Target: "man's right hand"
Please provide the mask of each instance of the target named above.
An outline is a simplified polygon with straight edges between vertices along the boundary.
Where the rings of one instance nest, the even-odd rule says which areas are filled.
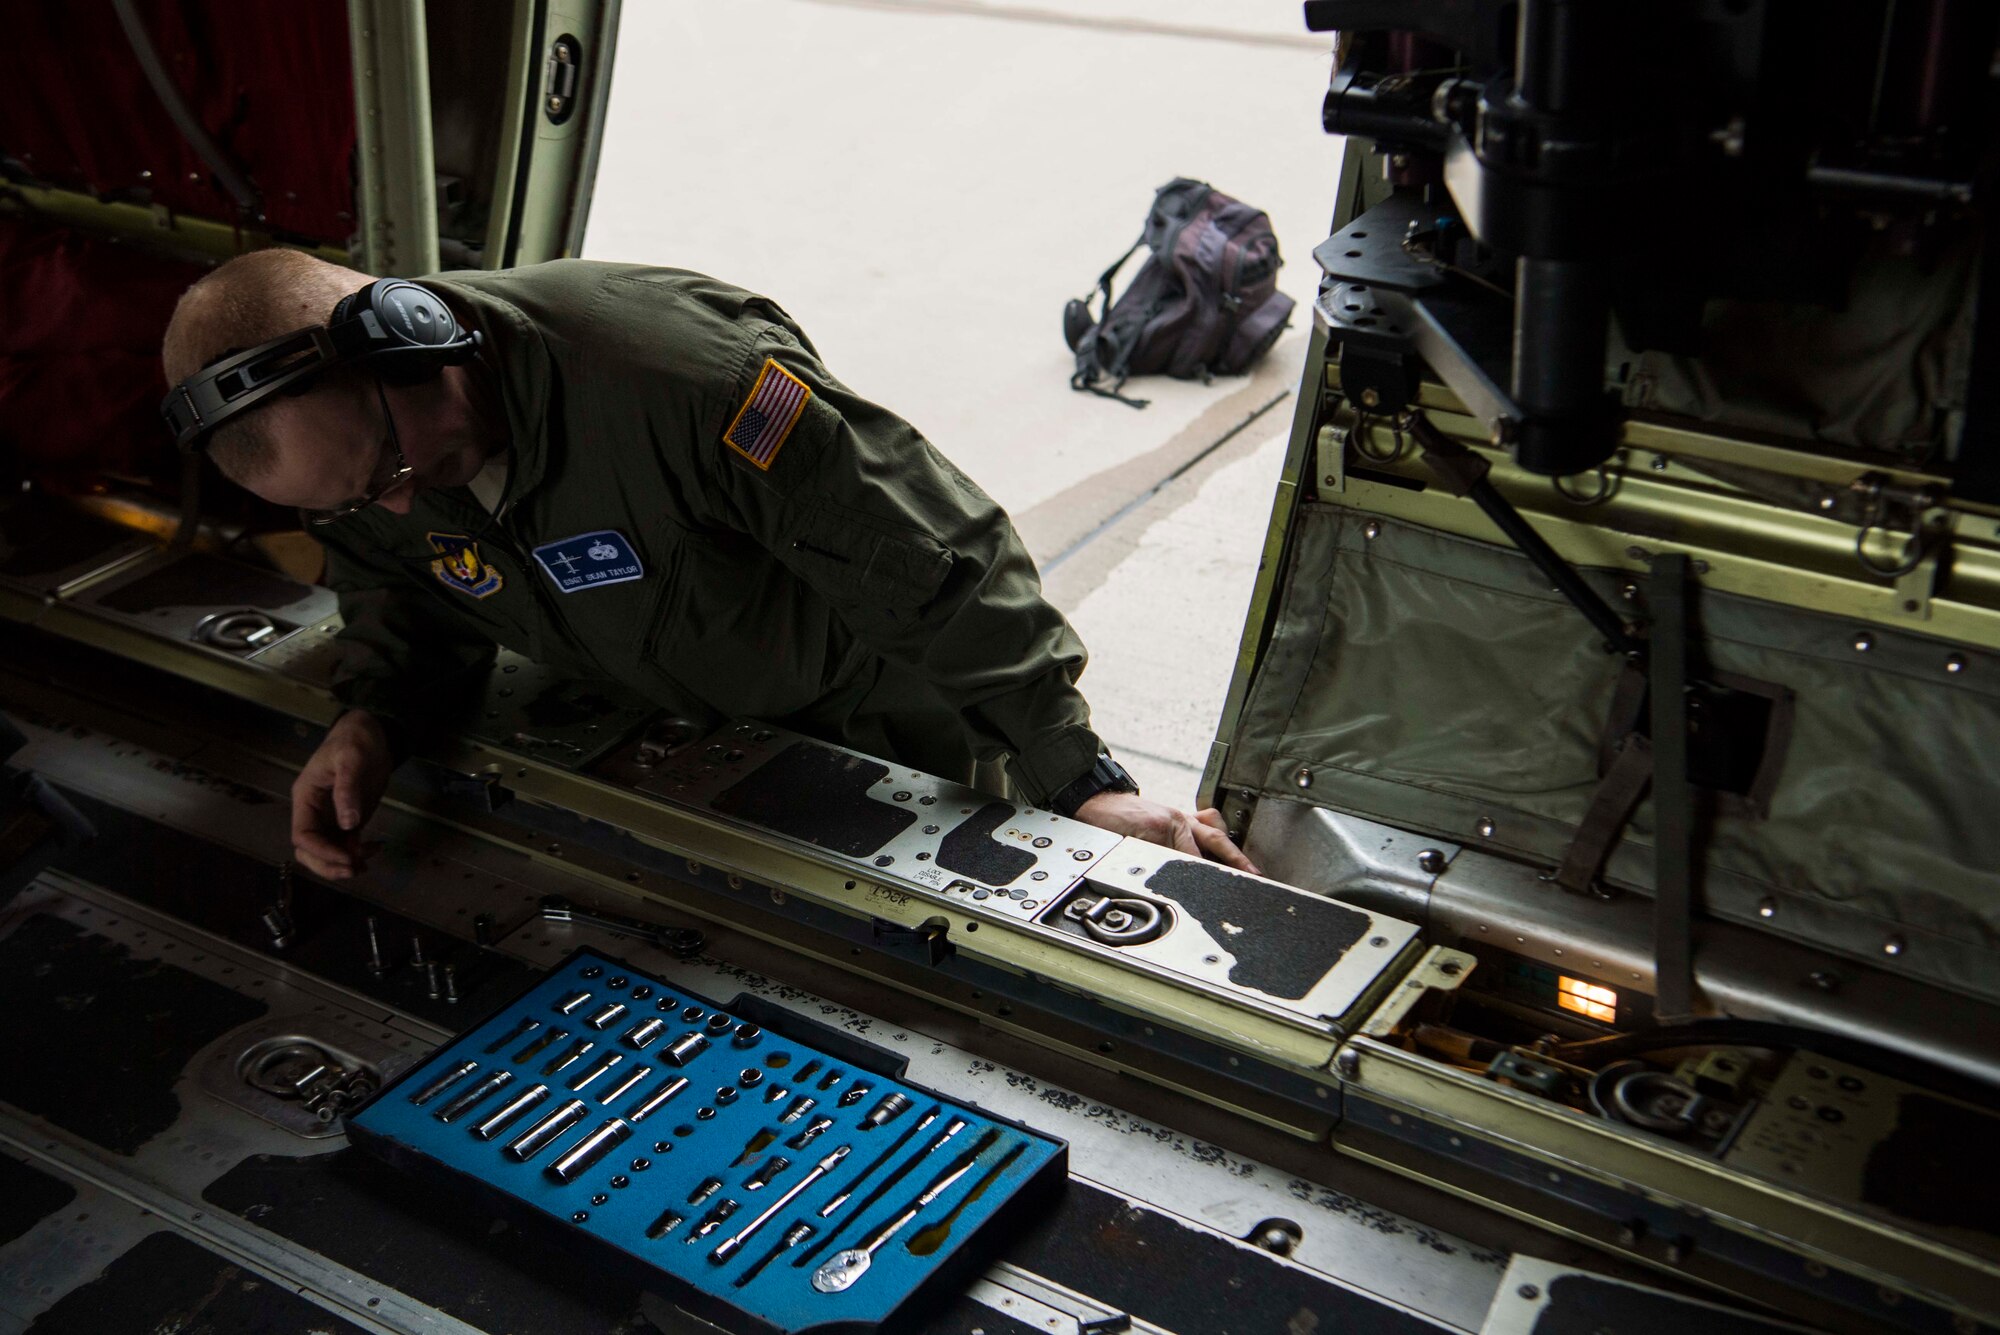
[[[357,709],[339,717],[292,786],[292,837],[296,859],[309,871],[328,880],[346,880],[364,870],[368,859],[380,850],[381,844],[362,842],[360,832],[380,802],[394,764],[386,731],[375,717]]]

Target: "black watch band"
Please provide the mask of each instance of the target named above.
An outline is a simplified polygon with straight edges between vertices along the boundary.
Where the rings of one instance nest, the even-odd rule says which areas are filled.
[[[1141,789],[1129,773],[1107,753],[1100,753],[1091,770],[1053,794],[1048,803],[1048,808],[1065,817],[1072,816],[1086,801],[1102,792],[1111,791],[1137,794]]]

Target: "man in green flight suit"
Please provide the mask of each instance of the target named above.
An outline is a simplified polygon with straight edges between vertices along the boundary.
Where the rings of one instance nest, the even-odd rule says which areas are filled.
[[[1249,869],[1213,810],[1192,815],[1140,796],[1090,727],[1088,706],[1075,685],[1086,651],[1063,617],[1042,598],[1037,571],[1003,511],[909,425],[836,381],[793,321],[772,301],[688,271],[560,260],[513,271],[462,271],[421,281],[481,343],[476,357],[408,384],[337,366],[301,393],[276,395],[214,430],[205,448],[224,473],[264,499],[308,512],[345,620],[337,693],[348,706],[294,784],[292,834],[300,863],[331,880],[358,874],[375,848],[361,839],[399,751],[445,684],[487,661],[499,642],[574,675],[610,679],[704,725],[748,715],[960,781],[1002,756],[1016,795],[1097,825]],[[183,295],[164,340],[166,378],[175,385],[220,357],[328,321],[338,303],[373,280],[294,251],[265,250],[222,265]]]

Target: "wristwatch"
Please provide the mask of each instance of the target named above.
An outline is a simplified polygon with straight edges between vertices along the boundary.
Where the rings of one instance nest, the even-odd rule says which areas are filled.
[[[1065,817],[1072,816],[1090,798],[1107,791],[1137,794],[1141,790],[1135,780],[1108,752],[1100,752],[1091,770],[1053,794],[1048,803],[1049,808]]]

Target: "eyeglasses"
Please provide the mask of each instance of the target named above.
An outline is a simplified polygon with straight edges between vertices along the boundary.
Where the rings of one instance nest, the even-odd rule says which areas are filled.
[[[368,490],[362,495],[328,509],[310,509],[301,511],[307,523],[315,526],[328,524],[366,509],[378,502],[383,495],[412,476],[413,470],[400,446],[395,420],[388,404],[382,383],[378,377],[375,384],[386,427],[384,442],[385,448],[378,458]]]

